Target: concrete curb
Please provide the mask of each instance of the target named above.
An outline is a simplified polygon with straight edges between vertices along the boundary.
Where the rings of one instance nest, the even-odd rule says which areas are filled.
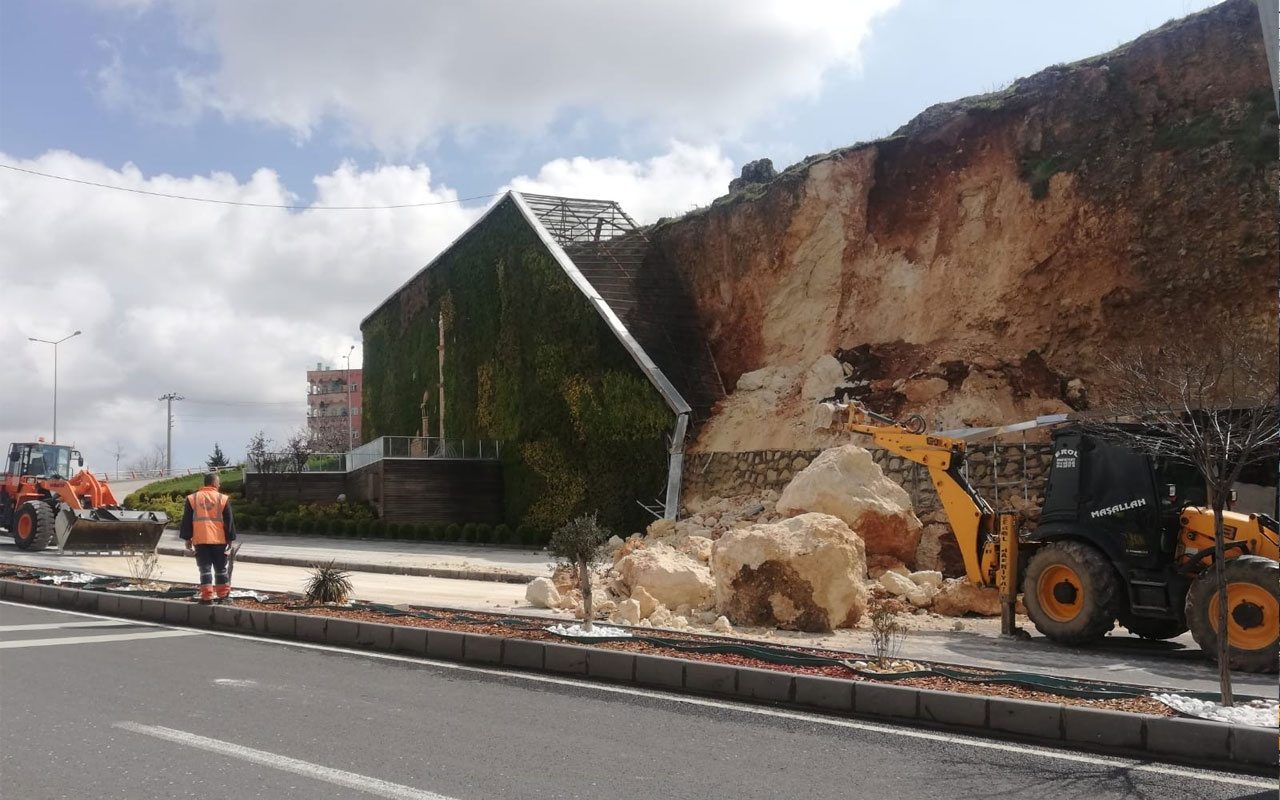
[[[383,565],[337,560],[333,560],[333,566],[344,571],[466,580],[526,584],[541,576],[525,574],[478,570],[466,570],[443,568],[405,566],[390,564]],[[280,556],[268,556],[244,552],[236,557],[237,562],[308,568],[320,563],[328,564],[323,559]],[[184,548],[170,545],[159,545],[156,552],[162,555],[184,556]]]
[[[203,606],[186,601],[135,597],[0,579],[0,600],[200,628],[397,653],[428,658],[553,673],[606,682],[635,684],[723,699],[783,706],[811,712],[896,722],[963,733],[1140,758],[1152,758],[1198,766],[1244,769],[1259,774],[1274,774],[1280,742],[1277,731],[1191,719],[1134,714],[1074,706],[861,682],[594,648],[567,643],[538,641],[227,606]]]

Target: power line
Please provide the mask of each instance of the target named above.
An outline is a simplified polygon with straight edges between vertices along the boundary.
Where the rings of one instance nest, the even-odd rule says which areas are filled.
[[[94,187],[164,198],[224,205],[260,208],[294,210],[328,210],[343,211],[366,210],[390,210],[456,204],[496,197],[499,193],[467,197],[458,199],[404,204],[352,206],[336,206],[272,204],[198,197],[146,190],[101,183],[51,174],[0,163],[1,168],[41,177]]]
[[[189,403],[199,405],[232,406],[301,406],[305,405],[305,401],[296,400],[292,401],[264,401],[242,400],[188,400]]]

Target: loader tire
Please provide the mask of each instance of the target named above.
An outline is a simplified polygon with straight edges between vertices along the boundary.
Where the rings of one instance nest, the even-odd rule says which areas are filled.
[[[1258,556],[1240,556],[1224,561],[1223,568],[1227,589],[1229,649],[1228,656],[1230,669],[1256,673],[1275,673],[1280,668],[1277,643],[1280,632],[1280,563]],[[1186,615],[1193,638],[1208,658],[1216,660],[1218,649],[1218,605],[1216,569],[1210,566],[1192,585],[1187,598]]]
[[[1029,562],[1025,578],[1023,601],[1029,617],[1039,631],[1053,641],[1072,646],[1086,644],[1100,639],[1113,628],[1121,605],[1118,577],[1110,563],[1096,548],[1081,542],[1063,541],[1050,544],[1039,549]]]
[[[54,536],[54,513],[52,508],[44,502],[36,501],[27,501],[17,511],[13,532],[15,544],[20,550],[41,551],[47,548]]]
[[[1188,631],[1188,626],[1180,620],[1163,618],[1141,617],[1134,616],[1130,613],[1120,614],[1119,623],[1133,634],[1143,639],[1152,640],[1166,640],[1175,638]]]

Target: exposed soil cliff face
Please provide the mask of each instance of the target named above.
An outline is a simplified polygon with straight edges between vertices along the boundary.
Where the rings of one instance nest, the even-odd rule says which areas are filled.
[[[999,93],[931,107],[888,139],[833,152],[790,168],[765,185],[748,185],[703,211],[654,229],[656,255],[677,266],[693,293],[729,396],[701,432],[697,450],[819,447],[830,441],[808,430],[813,401],[801,387],[821,356],[837,355],[850,384],[841,389],[888,413],[922,413],[935,425],[993,424],[1086,406],[1100,388],[1099,355],[1129,343],[1197,335],[1199,319],[1217,315],[1275,336],[1278,245],[1276,223],[1276,123],[1257,12],[1247,0],[1233,0],[1160,29],[1108,55],[1038,73]],[[743,374],[763,369],[777,381],[750,380],[751,389],[732,390]]]

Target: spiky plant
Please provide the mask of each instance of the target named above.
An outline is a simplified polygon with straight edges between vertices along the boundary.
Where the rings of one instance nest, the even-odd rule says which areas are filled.
[[[345,604],[352,590],[349,573],[335,567],[333,560],[327,565],[313,565],[313,571],[305,589],[305,596],[308,603],[315,604]]]

